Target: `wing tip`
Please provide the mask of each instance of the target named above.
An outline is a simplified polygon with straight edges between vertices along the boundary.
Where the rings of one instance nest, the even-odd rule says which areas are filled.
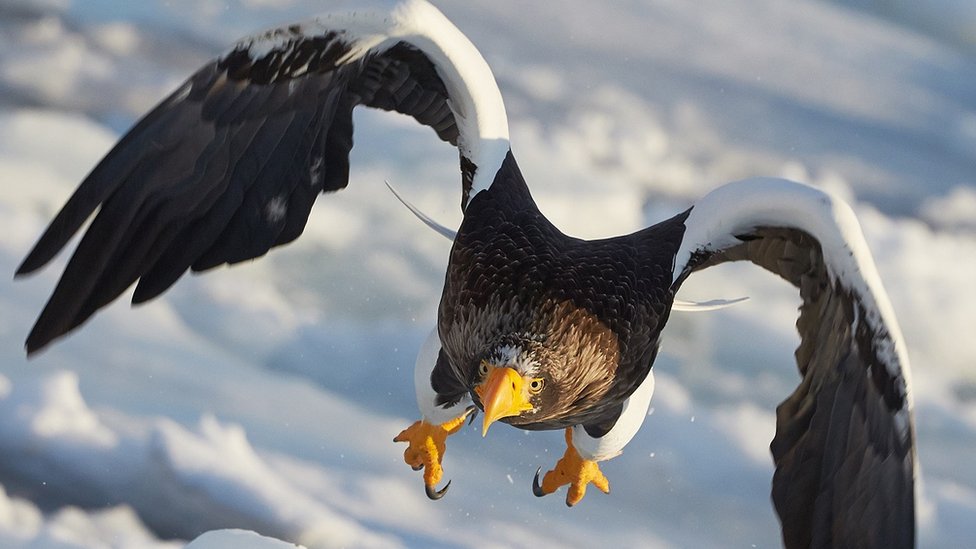
[[[14,278],[20,278],[33,273],[45,266],[52,258],[49,254],[43,254],[40,252],[39,245],[36,245],[23,260],[17,268],[14,274]]]
[[[25,341],[24,348],[28,359],[33,358],[36,356],[50,344],[50,342],[58,336],[49,336],[45,334],[42,335],[38,329],[38,325],[35,325]]]

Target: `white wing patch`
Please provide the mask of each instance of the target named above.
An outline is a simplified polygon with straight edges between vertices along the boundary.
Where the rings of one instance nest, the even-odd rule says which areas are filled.
[[[374,6],[348,11],[323,14],[310,21],[284,29],[276,29],[245,40],[237,47],[246,48],[251,59],[258,59],[285,48],[297,36],[312,36],[336,33],[350,49],[338,62],[342,64],[360,59],[370,51],[381,52],[403,41],[423,52],[433,64],[448,93],[450,106],[459,132],[458,145],[461,154],[476,166],[469,199],[480,191],[488,189],[510,148],[508,120],[502,97],[490,67],[475,46],[435,7],[424,0],[403,0],[398,2],[373,2]]]
[[[655,386],[653,369],[641,384],[624,402],[620,416],[611,430],[601,437],[597,438],[590,437],[582,425],[573,426],[573,433],[572,444],[584,459],[596,461],[604,461],[617,456],[636,434],[646,417]]]
[[[696,203],[685,223],[686,232],[675,258],[674,281],[679,277],[697,252],[717,251],[740,243],[737,235],[746,234],[760,227],[789,227],[807,232],[819,242],[828,273],[835,283],[851,292],[866,311],[864,320],[873,333],[890,336],[876,339],[875,353],[894,377],[900,376],[905,380],[908,409],[913,408],[908,356],[905,344],[891,305],[856,217],[849,205],[841,199],[821,190],[799,183],[775,178],[756,178],[727,184],[712,191]],[[908,429],[908,413],[905,409],[897,417],[902,429]]]

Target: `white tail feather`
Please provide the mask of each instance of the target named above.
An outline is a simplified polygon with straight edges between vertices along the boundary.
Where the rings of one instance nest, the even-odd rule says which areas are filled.
[[[695,312],[702,312],[722,309],[731,306],[749,299],[748,297],[741,297],[732,299],[716,299],[702,302],[698,302],[675,299],[672,306],[672,311]]]
[[[384,181],[387,187],[401,203],[406,207],[420,220],[426,225],[449,240],[453,241],[457,235],[456,231],[450,229],[434,220],[425,214],[401,196],[393,186],[388,181]]]

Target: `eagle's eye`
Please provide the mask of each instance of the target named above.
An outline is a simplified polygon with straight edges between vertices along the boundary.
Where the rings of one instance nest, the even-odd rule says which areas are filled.
[[[482,360],[479,365],[478,372],[480,377],[484,377],[487,375],[489,367],[488,362],[484,360]]]
[[[539,393],[544,388],[545,384],[545,380],[542,378],[535,378],[530,380],[528,388],[530,393],[534,395]]]

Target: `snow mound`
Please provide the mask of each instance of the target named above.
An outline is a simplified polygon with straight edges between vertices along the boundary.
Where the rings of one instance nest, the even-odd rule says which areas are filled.
[[[361,527],[356,521],[318,501],[276,472],[253,448],[239,425],[222,425],[213,415],[204,415],[195,433],[164,417],[136,423],[128,417],[115,429],[105,426],[99,415],[88,407],[80,393],[78,375],[69,371],[58,371],[18,385],[0,376],[0,465],[8,472],[17,471],[17,490],[32,492],[32,498],[51,506],[69,505],[96,506],[125,503],[146,516],[153,529],[188,539],[207,530],[229,526],[246,527],[319,547],[345,546],[386,547],[398,545],[390,539]],[[96,525],[83,526],[95,519],[77,511],[62,511],[53,525],[68,521],[70,531],[94,537],[105,528]],[[19,502],[0,504],[0,523],[32,524],[34,511]],[[100,518],[101,522],[118,522],[121,511]]]
[[[250,531],[227,529],[207,532],[188,544],[185,549],[305,549],[301,546],[262,536]]]

